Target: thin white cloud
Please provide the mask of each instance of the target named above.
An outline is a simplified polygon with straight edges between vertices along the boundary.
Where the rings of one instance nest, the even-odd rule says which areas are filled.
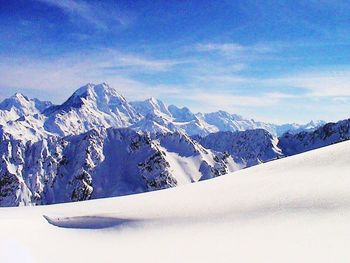
[[[179,93],[178,97],[188,100],[199,103],[199,104],[203,105],[202,111],[205,108],[218,109],[218,108],[230,111],[230,110],[245,107],[254,108],[265,107],[275,105],[280,102],[284,99],[293,97],[292,95],[280,93],[267,93],[259,95],[251,95],[243,96],[225,92],[220,92],[220,93],[212,91],[194,90],[190,94],[186,93],[186,95],[180,94]]]
[[[231,111],[237,107],[262,107],[274,104],[285,98],[284,94],[273,93],[260,96],[243,96],[233,95],[228,92],[214,92],[203,85],[201,89],[190,87],[196,83],[184,84],[180,86],[172,85],[149,85],[132,78],[128,73],[138,70],[141,72],[150,71],[155,73],[160,71],[171,70],[174,65],[187,62],[172,60],[160,60],[147,58],[134,54],[129,54],[111,50],[103,50],[99,52],[87,54],[77,54],[66,56],[56,59],[54,64],[51,60],[43,59],[28,59],[23,58],[17,59],[6,57],[0,58],[0,87],[10,87],[13,89],[21,89],[25,88],[35,90],[60,91],[61,97],[57,99],[56,103],[63,100],[73,91],[80,86],[88,82],[98,83],[106,82],[117,89],[120,93],[133,100],[138,100],[153,96],[160,98],[172,98],[201,103],[203,106],[202,110],[209,109],[217,109],[222,108]],[[212,76],[210,79],[208,74],[208,79],[196,80],[198,84],[207,81],[209,85],[213,85],[221,80],[227,84],[239,84],[253,81],[250,79],[232,75],[222,75]],[[106,69],[111,68],[115,69],[111,75]]]
[[[180,62],[167,60],[167,61],[146,58],[139,56],[103,50],[89,55],[81,54],[76,54],[69,56],[64,56],[54,61],[47,59],[40,59],[1,57],[0,62],[0,88],[7,88],[13,90],[27,89],[47,91],[49,93],[55,91],[57,92],[56,102],[60,102],[73,91],[82,85],[89,82],[98,83],[106,82],[117,89],[122,94],[133,99],[142,99],[152,96],[156,97],[176,94],[180,90],[175,86],[161,85],[151,86],[136,80],[129,76],[130,71],[133,72],[138,70],[142,72],[148,71],[153,72],[163,71]],[[116,68],[112,74],[105,68]],[[119,72],[117,68],[123,68]]]
[[[106,7],[103,3],[95,4],[89,3],[85,1],[80,0],[36,0],[45,4],[61,9],[64,13],[68,15],[73,22],[81,20],[94,26],[100,29],[107,29],[111,25],[126,25],[130,23],[130,19],[118,10],[116,5]]]
[[[204,51],[202,52],[209,51],[213,51],[228,52],[232,53],[233,52],[240,52],[244,50],[245,48],[245,47],[239,44],[235,43],[225,43],[221,44],[217,43],[207,43],[205,44],[198,44],[196,45],[196,49],[199,51]]]
[[[176,65],[188,63],[190,61],[180,60],[166,60],[152,59],[130,54],[122,54],[124,53],[110,51],[109,54],[110,59],[112,57],[114,61],[111,61],[111,68],[113,68],[113,64],[117,64],[115,66],[116,69],[125,68],[135,67],[143,70],[152,71],[166,71],[170,69],[172,67]]]
[[[202,76],[198,76],[195,78],[199,81],[209,83],[209,82],[213,84],[210,85],[236,85],[248,83],[252,83],[254,80],[250,78],[243,77],[239,75],[200,75]]]
[[[283,77],[267,79],[262,81],[263,84],[271,86],[282,87],[292,87],[306,90],[303,96],[318,97],[341,97],[350,96],[350,70],[320,70],[318,71],[313,71],[305,72]]]
[[[276,51],[276,48],[265,44],[258,44],[249,46],[249,45],[245,46],[238,43],[200,43],[195,45],[195,50],[201,52],[217,52],[221,53],[225,55],[247,55],[250,53],[268,53]]]

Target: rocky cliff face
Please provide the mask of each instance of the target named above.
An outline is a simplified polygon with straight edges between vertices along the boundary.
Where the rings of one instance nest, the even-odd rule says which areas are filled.
[[[205,149],[185,135],[180,133],[172,134],[164,134],[152,139],[147,135],[138,133],[130,129],[102,129],[92,130],[86,133],[62,138],[56,137],[51,137],[35,142],[26,142],[4,139],[0,144],[1,167],[0,172],[0,206],[32,205],[57,203],[123,195],[162,189],[187,183],[215,177],[232,171],[237,168],[232,160],[227,156]],[[194,173],[183,173],[183,169]]]
[[[269,161],[280,158],[283,156],[282,150],[277,146],[278,142],[277,138],[273,136],[265,130],[261,129],[251,130],[240,132],[224,132],[212,133],[205,137],[197,139],[204,147],[231,155],[237,163],[241,163],[245,167],[249,167],[260,163]]]
[[[304,131],[296,134],[287,133],[280,137],[279,140],[278,146],[283,149],[283,153],[288,156],[300,153],[322,147],[339,142],[350,139],[350,119],[346,119],[348,120],[343,120],[336,123],[329,123],[324,125],[313,131],[309,132]]]

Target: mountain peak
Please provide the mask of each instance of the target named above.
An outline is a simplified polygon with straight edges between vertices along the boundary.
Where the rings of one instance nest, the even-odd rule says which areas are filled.
[[[20,93],[16,93],[10,97],[6,99],[2,102],[0,104],[0,109],[5,110],[10,110],[14,107],[15,108],[30,107],[31,102],[27,97]]]
[[[308,126],[315,126],[313,127],[324,125],[322,124],[326,124],[326,122],[322,120],[311,120],[310,122],[305,125]]]
[[[187,122],[189,121],[196,120],[197,119],[193,113],[186,107],[184,107],[180,108],[174,105],[170,105],[168,108],[168,109],[171,113],[174,118],[178,121],[183,121]]]
[[[122,95],[105,83],[97,84],[89,83],[80,88],[66,101],[61,105],[55,106],[48,109],[44,113],[47,117],[45,123],[47,131],[61,135],[78,134],[95,128],[104,127],[127,127],[139,120],[140,116],[125,99]]]
[[[1,102],[0,105],[0,124],[6,124],[10,121],[20,120],[19,119],[25,116],[34,116],[40,113],[52,105],[50,102],[43,102],[36,99],[30,99],[24,95],[20,93],[15,93],[15,94]],[[13,129],[10,133],[17,133]]]
[[[166,117],[170,117],[171,115],[167,108],[163,102],[153,97],[149,98],[144,101],[139,101],[131,102],[131,105],[139,112],[144,116],[151,115],[161,116]]]
[[[16,99],[20,99],[29,100],[26,96],[21,93],[17,92],[15,94],[11,96],[11,98]]]
[[[121,95],[113,88],[106,83],[104,81],[103,83],[97,84],[89,83],[84,86],[83,86],[76,91],[73,95],[77,97],[81,97],[90,98],[95,97],[95,98],[99,97],[103,97],[107,96],[112,97],[118,97],[123,100],[125,100],[125,98]]]
[[[110,107],[115,107],[121,104],[127,104],[126,99],[121,95],[113,88],[106,83],[98,84],[89,83],[81,87],[73,93],[73,95],[64,103],[57,108],[65,110],[72,108],[79,108],[83,105],[90,105],[90,107],[93,105],[98,108],[103,108],[104,110]]]
[[[225,111],[221,110],[218,111],[210,113],[206,113],[205,116],[208,118],[212,118],[216,119],[219,118],[223,118],[231,120],[238,121],[243,120],[242,116],[235,114],[231,114]]]
[[[146,100],[147,101],[151,103],[158,104],[159,102],[159,100],[154,97],[151,97]]]

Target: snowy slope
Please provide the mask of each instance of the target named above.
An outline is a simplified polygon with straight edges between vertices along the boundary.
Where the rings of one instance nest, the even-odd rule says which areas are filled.
[[[136,195],[49,206],[0,209],[0,244],[1,262],[77,262],[171,262],[349,262],[350,236],[349,222],[350,218],[350,178],[347,172],[350,168],[350,141],[338,144],[295,156],[267,163],[207,181],[166,190]],[[42,215],[47,216],[50,223]]]

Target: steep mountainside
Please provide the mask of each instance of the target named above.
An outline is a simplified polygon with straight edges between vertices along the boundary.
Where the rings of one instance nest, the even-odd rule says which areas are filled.
[[[92,130],[86,133],[62,138],[52,137],[35,142],[26,142],[11,140],[3,140],[0,145],[1,166],[0,173],[0,206],[9,206],[57,203],[123,195],[162,189],[211,178],[237,170],[241,168],[239,164],[234,163],[233,159],[227,155],[207,150],[183,134],[177,133],[160,135],[155,139],[151,139],[146,135],[141,135],[130,129],[102,129]]]
[[[210,134],[205,137],[197,139],[205,148],[227,153],[231,155],[237,163],[243,163],[245,167],[249,167],[258,164],[279,158],[283,156],[281,149],[277,145],[278,139],[263,129],[258,129],[256,130],[251,130],[240,132],[219,132]]]
[[[321,127],[314,131],[308,132],[301,132],[297,134],[290,134],[288,133],[279,138],[278,146],[282,149],[284,154],[288,156],[300,153],[322,147],[350,139],[350,129],[349,131],[350,123],[350,118],[336,123],[329,123]]]
[[[350,119],[333,123],[329,123],[314,130],[301,132],[296,134],[292,133],[287,133],[280,137],[275,137],[263,129],[251,130],[240,132],[219,132],[210,134],[204,137],[194,136],[193,138],[202,144],[205,148],[228,153],[232,156],[237,163],[244,163],[246,167],[252,166],[261,163],[280,158],[294,155],[319,148],[350,139]]]

